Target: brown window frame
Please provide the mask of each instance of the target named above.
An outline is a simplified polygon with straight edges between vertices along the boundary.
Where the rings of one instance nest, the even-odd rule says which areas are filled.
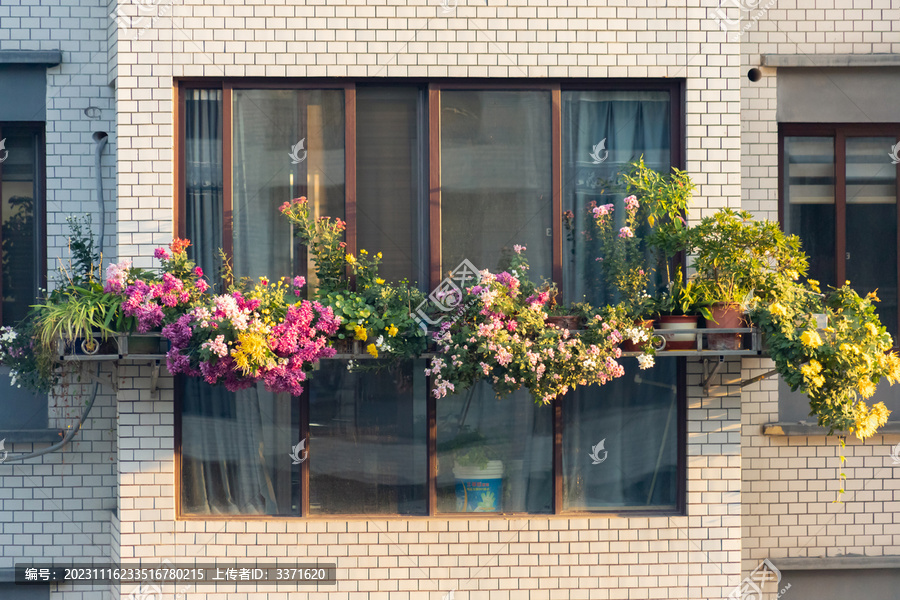
[[[847,280],[845,255],[846,249],[846,139],[857,137],[889,137],[893,135],[896,143],[900,143],[900,123],[779,123],[778,130],[778,219],[783,229],[785,224],[785,189],[786,183],[785,138],[798,136],[832,138],[834,145],[835,205],[835,285]],[[900,282],[900,162],[896,165],[897,183],[896,188],[897,212],[897,281]],[[900,347],[900,339],[894,338],[894,348]],[[898,322],[900,322],[900,303],[898,303]],[[888,149],[884,151],[887,159]]]
[[[440,91],[445,90],[509,90],[522,91],[545,90],[551,92],[552,186],[552,279],[561,289],[563,268],[562,177],[562,91],[667,91],[670,97],[670,134],[672,167],[685,169],[685,81],[680,79],[559,79],[555,80],[509,79],[363,79],[350,80],[245,78],[241,79],[182,78],[175,81],[175,165],[173,183],[174,230],[179,237],[186,237],[185,214],[185,89],[222,89],[223,116],[220,133],[223,141],[223,249],[228,259],[232,258],[232,91],[236,89],[343,89],[345,93],[345,239],[349,253],[357,252],[356,192],[356,84],[381,85],[421,85],[427,92],[428,116],[427,157],[429,185],[428,196],[430,267],[429,289],[433,289],[442,279],[440,232]],[[677,358],[677,476],[675,509],[637,508],[563,511],[562,437],[563,433],[562,400],[553,401],[552,495],[551,512],[441,513],[437,512],[437,439],[436,399],[428,393],[426,420],[428,429],[426,447],[428,465],[426,485],[427,513],[422,515],[354,514],[309,515],[309,463],[305,460],[300,466],[301,503],[299,515],[208,515],[183,513],[181,503],[181,403],[180,386],[176,386],[174,407],[175,515],[177,520],[211,521],[290,520],[380,519],[387,520],[562,517],[571,518],[623,514],[634,516],[682,516],[686,514],[687,478],[687,419],[686,358]],[[309,439],[309,393],[306,389],[300,397],[300,439]]]

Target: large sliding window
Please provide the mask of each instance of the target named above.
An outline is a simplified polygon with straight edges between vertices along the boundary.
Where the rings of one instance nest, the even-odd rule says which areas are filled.
[[[847,279],[857,292],[865,294],[876,290],[881,301],[877,306],[878,315],[896,341],[899,333],[898,270],[898,164],[891,156],[900,141],[900,124],[871,125],[782,124],[780,128],[781,142],[781,218],[786,231],[798,235],[810,257],[810,276],[829,286],[842,285]]]
[[[663,171],[682,164],[681,84],[672,80],[589,88],[563,82],[338,83],[322,85],[255,85],[229,81],[219,85],[184,84],[179,88],[180,174],[177,233],[193,240],[192,255],[207,272],[215,272],[219,246],[231,257],[236,276],[312,276],[315,266],[277,209],[285,200],[306,195],[315,215],[345,218],[347,251],[384,252],[383,274],[392,280],[408,279],[427,292],[465,258],[480,269],[504,269],[515,244],[527,245],[532,278],[556,281],[568,301],[604,301],[596,287],[593,249],[579,236],[590,202],[622,197],[620,173],[637,157]],[[611,385],[581,389],[549,406],[536,405],[524,390],[498,401],[486,383],[436,402],[430,392],[423,359],[377,371],[349,372],[346,360],[323,360],[299,398],[266,393],[261,386],[234,393],[186,379],[178,385],[179,515],[197,518],[221,515],[422,515],[480,513],[548,513],[637,510],[678,510],[683,504],[684,395],[681,359],[663,359],[652,375],[626,363],[627,376]]]

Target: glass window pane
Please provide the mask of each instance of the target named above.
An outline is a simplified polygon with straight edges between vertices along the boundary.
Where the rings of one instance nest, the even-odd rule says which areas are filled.
[[[801,238],[803,249],[809,256],[809,276],[825,285],[836,285],[835,256],[835,207],[834,137],[817,137],[785,136],[784,141],[784,226],[786,232],[797,235]]]
[[[479,269],[503,270],[515,244],[527,246],[532,280],[539,281],[552,275],[551,237],[549,233],[552,221],[551,106],[550,93],[543,91],[455,91],[441,91],[441,197],[442,267],[445,272],[453,269],[464,259],[468,259]]]
[[[32,128],[3,126],[1,136],[5,141],[5,160],[0,171],[0,214],[2,218],[2,267],[2,323],[12,325],[24,318],[37,296],[40,274],[38,245],[39,241],[39,209],[36,205],[37,149],[38,133]]]
[[[897,311],[897,236],[896,167],[885,156],[885,148],[891,148],[896,141],[894,137],[861,137],[846,139],[846,277],[861,295],[877,289],[881,302],[876,305],[880,320],[895,337],[898,332]]]
[[[279,211],[280,204],[294,197],[307,196],[313,217],[326,216],[344,218],[345,185],[344,116],[344,90],[234,90],[233,95],[233,242],[235,275],[254,278],[265,275],[272,279],[306,273],[311,286],[315,286],[313,264],[304,247],[292,237],[291,226]]]
[[[631,163],[643,156],[646,165],[667,174],[671,166],[670,99],[668,92],[650,91],[563,91],[562,96],[563,209],[572,213],[571,218],[564,219],[564,293],[567,302],[587,300],[595,304],[615,302],[615,297],[602,286],[600,264],[595,260],[600,254],[596,241],[583,234],[588,230],[588,206],[592,201],[598,204],[615,203],[620,206],[626,192],[620,174],[629,170]]]
[[[352,373],[347,370],[347,361],[327,360],[322,362],[310,382],[310,460],[310,514],[427,514],[426,382],[424,361],[414,361],[376,371]]]
[[[181,448],[182,511],[187,514],[284,515],[299,515],[300,497],[300,465],[293,465],[290,455],[293,446],[299,443],[299,404],[286,394],[275,394],[265,391],[262,383],[252,388],[233,393],[220,386],[211,386],[198,378],[184,377],[179,379],[182,385]]]
[[[527,390],[521,390],[498,401],[488,383],[480,382],[465,392],[444,398],[437,402],[437,429],[438,473],[437,480],[438,512],[517,512],[546,513],[552,511],[552,407],[534,404],[533,398]]]
[[[223,179],[222,148],[222,90],[185,90],[185,204],[186,236],[192,243],[188,250],[190,256],[203,270],[209,280],[216,281],[221,267],[218,250],[223,247]]]
[[[642,372],[635,367],[626,370],[625,376],[601,387],[580,387],[563,398],[563,510],[593,510],[635,508],[674,509],[677,503],[678,453],[677,358],[658,358],[654,368]]]
[[[389,281],[409,280],[427,285],[429,260],[426,203],[424,198],[427,150],[423,136],[422,90],[414,87],[358,87],[356,100],[357,122],[356,136],[357,152],[357,247],[372,252],[383,252],[380,274]]]

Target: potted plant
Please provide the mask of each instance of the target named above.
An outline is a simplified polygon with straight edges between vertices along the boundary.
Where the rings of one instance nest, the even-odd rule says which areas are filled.
[[[500,510],[503,486],[504,465],[495,452],[487,443],[485,436],[479,431],[464,426],[452,440],[438,447],[440,453],[448,453],[452,462],[452,471],[455,478],[456,508],[457,512],[496,512]]]
[[[657,316],[656,320],[658,328],[664,330],[697,329],[701,315],[711,317],[708,307],[703,303],[701,289],[701,285],[694,279],[684,279],[681,268],[678,267],[673,278],[662,292],[654,298],[654,312]],[[696,334],[662,334],[666,341],[665,350],[689,350],[697,348]]]
[[[700,298],[710,309],[705,325],[710,328],[740,328],[743,324],[743,314],[754,300],[767,301],[772,300],[773,290],[782,288],[783,282],[796,280],[808,268],[807,258],[800,249],[799,237],[784,234],[776,222],[753,220],[751,213],[724,208],[711,216],[703,218],[700,223],[688,230],[688,250],[695,256],[693,261]],[[708,340],[711,349],[736,349],[740,347],[740,334],[709,335]]]

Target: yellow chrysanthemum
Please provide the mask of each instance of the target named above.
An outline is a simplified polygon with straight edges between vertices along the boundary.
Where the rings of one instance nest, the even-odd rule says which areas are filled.
[[[385,282],[385,280],[381,278],[376,278],[375,283],[379,285],[383,285]]]
[[[366,351],[375,358],[379,357],[378,356],[378,351],[376,346],[374,343],[371,343],[367,346]]]
[[[822,340],[817,331],[810,330],[806,330],[801,334],[800,339],[803,344],[804,345],[810,348],[817,348],[823,344]]]
[[[786,308],[779,303],[775,302],[770,305],[770,310],[771,314],[777,317],[782,318],[786,317],[787,313]]]
[[[882,402],[877,403],[870,411],[864,401],[860,401],[855,408],[854,424],[853,431],[858,439],[863,440],[875,434],[878,428],[886,423],[890,412]]]
[[[809,385],[814,388],[820,388],[825,385],[825,380],[822,375],[818,375],[813,377],[809,379]]]
[[[820,282],[816,280],[812,279],[808,279],[807,282],[810,288],[817,293],[820,292]]]
[[[363,342],[367,340],[367,334],[366,329],[360,326],[356,326],[354,330],[354,334],[356,339]]]
[[[872,336],[877,336],[878,332],[877,328],[873,323],[869,322],[867,323],[866,323],[865,327],[868,333]]]
[[[347,254],[347,255],[346,259],[348,263],[353,264],[357,261],[353,255],[354,254]]]
[[[866,298],[875,302],[880,302],[880,300],[877,296],[876,292],[874,291],[867,294]],[[847,285],[849,285],[849,281],[848,280]]]
[[[870,398],[875,392],[876,386],[869,378],[864,378],[859,381],[858,386],[858,390],[861,396],[866,399]]]
[[[388,336],[392,337],[396,336],[399,330],[398,329],[394,324],[391,324],[389,328],[387,328]]]
[[[887,364],[888,372],[887,376],[891,384],[897,381],[900,381],[900,358],[896,353],[892,352],[887,355]]]
[[[820,363],[814,359],[806,364],[800,367],[801,372],[804,377],[812,378],[820,373],[822,369],[822,367]]]
[[[231,354],[235,361],[236,366],[242,370],[244,375],[248,375],[257,369],[252,365],[264,365],[268,363],[269,359],[269,350],[266,336],[263,331],[255,330],[247,330],[239,333],[237,343]]]

